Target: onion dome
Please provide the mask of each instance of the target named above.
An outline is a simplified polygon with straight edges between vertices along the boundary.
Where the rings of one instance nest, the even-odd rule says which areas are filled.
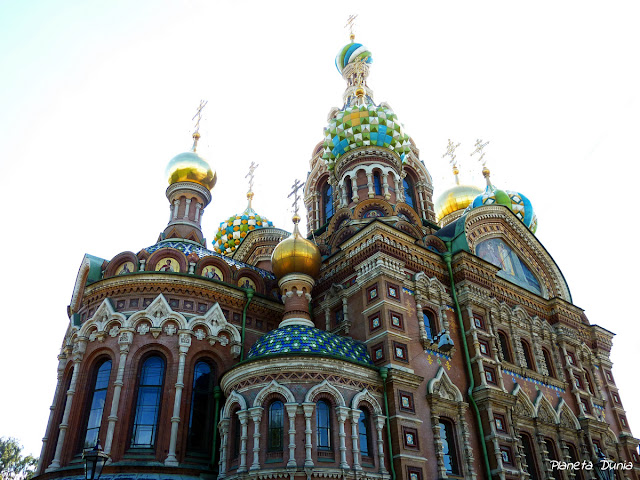
[[[349,105],[335,115],[324,130],[325,138],[323,142],[324,153],[322,158],[327,161],[329,170],[333,170],[335,163],[340,156],[353,149],[364,146],[375,146],[384,147],[394,151],[403,158],[405,154],[410,152],[410,144],[409,137],[404,131],[402,124],[398,121],[397,116],[390,107],[383,105],[377,106],[371,102],[366,104],[354,105]]]
[[[201,135],[194,133],[194,146],[192,151],[186,152],[179,154],[170,160],[165,170],[165,174],[170,185],[180,182],[192,182],[205,187],[209,190],[212,190],[216,183],[217,179],[217,174],[211,168],[208,162],[196,152],[197,141]]]
[[[503,205],[508,207],[525,225],[534,234],[537,229],[537,219],[530,200],[524,195],[516,191],[498,189],[490,183],[489,174],[489,170],[485,167],[482,172],[487,181],[487,186],[484,192],[478,195],[467,209],[468,210],[482,206],[489,205]]]
[[[271,331],[264,335],[252,346],[247,355],[247,359],[260,358],[277,355],[298,354],[327,356],[361,364],[372,365],[372,361],[364,344],[349,337],[344,337],[306,325],[288,325]]]
[[[253,192],[249,192],[247,196],[249,203],[248,207],[241,213],[230,217],[225,221],[221,222],[215,237],[215,242],[212,248],[217,253],[228,255],[235,251],[250,231],[268,227],[273,227],[273,223],[265,217],[261,216],[252,209],[251,205],[251,201],[253,197]]]
[[[291,236],[280,242],[273,251],[271,259],[273,272],[279,279],[289,274],[296,273],[305,274],[315,279],[319,274],[322,260],[320,252],[318,248],[315,244],[301,236],[298,229],[298,225],[300,218],[297,214],[293,216],[294,230]]]
[[[368,64],[372,64],[372,59],[371,52],[361,44],[352,42],[344,46],[338,53],[335,61],[336,67],[341,74],[345,68],[349,63],[362,62]]]
[[[482,193],[482,189],[473,185],[456,185],[442,192],[434,203],[435,214],[438,222],[448,215],[457,211],[463,210],[469,206],[478,195]]]

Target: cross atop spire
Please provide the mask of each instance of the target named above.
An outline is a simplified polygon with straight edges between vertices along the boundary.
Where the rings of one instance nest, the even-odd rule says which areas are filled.
[[[477,153],[480,153],[480,157],[478,159],[479,162],[481,162],[483,167],[487,166],[486,165],[486,160],[483,161],[485,154],[483,150],[490,142],[488,141],[484,143],[483,144],[481,139],[477,139],[475,145],[476,149],[470,154],[472,156]]]
[[[252,191],[254,179],[254,173],[259,165],[252,161],[249,167],[249,171],[245,177],[245,178],[249,177],[249,188],[247,193],[248,205],[247,210],[251,210],[252,206],[251,205],[252,199],[254,195],[253,191]]]
[[[459,179],[458,177],[459,171],[456,159],[455,150],[461,145],[460,143],[454,144],[449,138],[446,153],[442,155],[442,158],[449,156],[450,158],[449,162],[452,166],[456,184],[459,185]]]
[[[353,32],[355,21],[358,16],[357,14],[353,14],[348,17],[348,18],[347,22],[344,27],[345,28],[349,28],[350,38],[351,42],[353,42],[355,38],[355,34]]]
[[[199,131],[200,123],[202,116],[202,112],[203,108],[207,105],[208,101],[201,100],[198,108],[196,113],[192,119],[196,121],[194,128],[194,132],[192,136],[194,140],[193,148],[193,152],[196,152],[197,144],[200,137]]]
[[[300,196],[297,191],[305,185],[297,179],[295,179],[294,183],[291,188],[292,190],[288,197],[289,198],[294,196],[294,200],[292,205],[294,208],[294,215],[293,220],[296,224],[300,221],[300,217],[298,215],[298,203]]]

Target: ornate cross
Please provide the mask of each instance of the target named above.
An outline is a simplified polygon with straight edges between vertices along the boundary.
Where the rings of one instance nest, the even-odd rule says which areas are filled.
[[[472,156],[477,153],[480,153],[480,157],[478,159],[482,164],[484,167],[487,161],[483,161],[485,154],[483,150],[490,142],[488,141],[484,143],[483,144],[481,139],[477,139],[476,143],[475,144],[476,149],[470,154]]]
[[[300,183],[299,179],[295,179],[294,183],[291,188],[292,188],[292,190],[288,197],[294,196],[294,201],[292,205],[294,208],[294,216],[298,216],[298,202],[300,198],[300,195],[298,194],[298,190],[304,186],[304,183]]]
[[[249,192],[252,192],[252,190],[254,179],[254,172],[257,168],[259,165],[252,161],[250,167],[249,166],[249,171],[245,178],[249,177]]]
[[[457,166],[455,151],[461,144],[461,143],[454,144],[451,140],[452,139],[448,139],[448,142],[447,149],[446,153],[442,155],[442,158],[449,156],[450,158],[449,162],[455,169]]]
[[[353,41],[355,37],[353,30],[355,22],[356,19],[358,15],[356,14],[354,15],[350,15],[348,18],[347,22],[344,27],[345,28],[349,28],[350,35],[350,39]]]
[[[200,122],[202,117],[202,112],[203,108],[207,105],[208,101],[202,100],[201,100],[198,108],[196,113],[192,119],[192,120],[196,120],[197,117],[197,120],[194,129],[194,135],[198,133],[199,133]]]

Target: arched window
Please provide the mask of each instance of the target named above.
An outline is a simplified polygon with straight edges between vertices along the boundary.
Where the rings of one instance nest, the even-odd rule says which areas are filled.
[[[370,428],[370,421],[368,413],[366,410],[361,410],[361,411],[358,423],[359,445],[360,452],[363,457],[372,457],[371,441]]]
[[[526,368],[530,369],[535,371],[535,366],[531,352],[530,346],[529,345],[525,340],[521,340],[521,343],[523,350],[526,366]]]
[[[83,448],[94,448],[98,442],[98,436],[102,422],[103,412],[105,404],[107,392],[112,365],[112,361],[108,359],[99,364],[96,370],[93,385],[88,418],[86,425],[86,431],[84,441]]]
[[[213,392],[215,380],[215,376],[211,365],[205,361],[198,361],[194,368],[194,372],[188,435],[187,448],[191,451],[195,452],[208,453],[210,450],[210,441],[212,437],[213,417],[214,412],[213,397]]]
[[[530,437],[526,434],[521,434],[521,438],[523,447],[523,451],[527,465],[526,470],[529,475],[530,480],[539,480],[534,454]]]
[[[268,433],[267,444],[269,452],[283,452],[283,411],[284,409],[283,404],[279,399],[271,403],[268,410]]]
[[[324,212],[324,223],[328,222],[331,217],[332,217],[334,213],[333,196],[333,189],[330,184],[326,183],[323,187],[322,192],[322,200]]]
[[[548,453],[547,454],[547,459],[552,462],[554,461],[558,462],[558,456],[555,447],[554,443],[551,439],[547,438],[544,440],[544,444]],[[551,472],[555,480],[561,480],[560,470],[555,468]]]
[[[585,368],[585,380],[586,380],[589,392],[593,395],[595,395],[595,393],[593,383],[591,379],[591,377],[587,370]]]
[[[575,463],[579,462],[579,459],[576,448],[573,444],[567,443],[569,457],[570,459],[570,463]],[[584,477],[582,473],[582,469],[578,468],[578,469],[573,470],[575,480],[584,480]]]
[[[545,363],[547,367],[548,372],[548,376],[555,377],[555,370],[552,362],[550,353],[549,352],[546,348],[543,348],[542,350]]]
[[[454,425],[448,420],[442,418],[439,424],[440,430],[440,436],[442,447],[444,466],[447,473],[453,475],[460,475],[460,470],[457,452],[456,450]]]
[[[405,199],[405,203],[415,209],[415,196],[414,192],[413,183],[409,177],[405,177],[403,180],[404,195]]]
[[[154,447],[157,436],[157,431],[163,385],[165,364],[164,360],[158,356],[151,356],[145,360],[140,371],[138,383],[138,389],[134,420],[131,438],[131,448],[150,448]]]
[[[232,435],[231,439],[232,445],[232,451],[231,460],[236,460],[239,458],[241,446],[241,423],[239,417],[237,409],[232,415]]]
[[[373,176],[374,184],[374,191],[375,195],[382,195],[382,186],[381,177],[379,172],[374,172]]]
[[[347,200],[347,204],[350,204],[352,200],[353,194],[352,182],[350,177],[346,177],[345,180],[346,194]]]
[[[426,334],[428,339],[432,340],[438,334],[436,319],[435,315],[431,311],[425,310],[423,312],[423,318]]]
[[[504,360],[513,363],[513,359],[512,357],[508,339],[505,333],[499,330],[498,336],[503,356]]]
[[[326,401],[322,400],[317,402],[316,407],[317,448],[321,450],[331,450],[331,425],[330,406]]]

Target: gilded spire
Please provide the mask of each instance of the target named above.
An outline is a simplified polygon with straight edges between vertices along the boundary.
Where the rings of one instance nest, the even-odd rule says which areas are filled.
[[[484,143],[481,139],[477,139],[475,145],[476,149],[470,154],[472,156],[477,153],[481,154],[480,155],[477,161],[481,162],[483,168],[482,173],[486,181],[488,187],[492,187],[490,179],[490,170],[486,166],[486,160],[484,160],[485,152],[484,154],[483,150],[490,142],[488,141]]]
[[[196,121],[194,128],[194,132],[192,136],[194,140],[192,151],[196,152],[197,147],[197,143],[200,138],[199,129],[202,116],[202,111],[208,102],[209,101],[201,100],[198,108],[196,113],[192,119]]]
[[[459,185],[459,171],[456,158],[455,151],[461,144],[460,143],[454,144],[449,138],[446,153],[442,155],[442,158],[449,156],[450,157],[449,162],[452,166],[454,176],[456,185]]]

